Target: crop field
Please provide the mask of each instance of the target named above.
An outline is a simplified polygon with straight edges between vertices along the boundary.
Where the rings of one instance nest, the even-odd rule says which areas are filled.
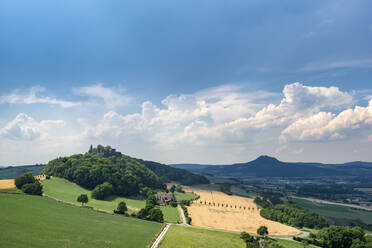
[[[21,194],[0,194],[0,218],[1,222],[0,243],[0,247],[25,248],[47,248],[51,247],[60,248],[72,248],[76,247],[87,248],[99,248],[103,247],[118,248],[146,247],[161,228],[161,223],[145,221],[134,218],[125,217],[96,212],[85,208],[81,208],[57,202],[48,198],[37,196],[32,196]]]
[[[222,192],[201,190],[193,188],[186,188],[186,189],[195,193],[200,196],[200,199],[194,201],[188,209],[189,214],[192,219],[192,224],[196,226],[226,230],[240,232],[244,231],[246,232],[255,234],[258,228],[263,225],[268,227],[269,235],[282,236],[292,236],[300,234],[300,231],[292,227],[276,222],[265,219],[260,216],[260,211],[256,204],[253,201],[253,199],[236,196],[230,196],[223,193]]]
[[[122,197],[113,196],[105,200],[97,200],[91,198],[91,191],[83,188],[62,178],[56,178],[54,177],[49,180],[42,180],[43,190],[45,194],[56,199],[75,204],[81,204],[76,201],[79,194],[87,194],[89,199],[88,203],[86,205],[94,208],[103,210],[108,211],[113,211],[117,206],[120,201],[125,201],[128,207],[130,213],[136,212],[145,206],[145,201],[143,200],[126,198]],[[180,220],[179,213],[177,209],[169,206],[160,206],[160,208],[163,212],[165,221],[175,223]]]
[[[15,179],[7,179],[3,180],[0,180],[0,189],[6,189],[13,188],[15,187],[14,180]]]
[[[368,211],[364,210],[354,209],[344,206],[325,204],[316,203],[306,200],[293,198],[292,200],[304,208],[314,212],[322,216],[328,220],[332,223],[341,225],[346,223],[349,220],[360,220],[367,224],[372,224],[372,211]]]
[[[240,238],[239,234],[223,232],[209,230],[203,229],[172,225],[169,229],[166,235],[159,245],[159,248],[202,248],[213,247],[236,248],[244,248],[245,246],[244,242]]]

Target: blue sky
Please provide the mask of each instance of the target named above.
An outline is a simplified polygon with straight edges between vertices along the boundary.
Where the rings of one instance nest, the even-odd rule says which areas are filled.
[[[355,160],[372,160],[372,109],[370,101],[372,91],[372,1],[207,1],[0,1],[0,165],[46,162],[56,156],[85,151],[90,144],[109,144],[130,155],[170,163],[186,162],[223,163],[248,161],[262,154],[269,154],[288,161],[312,161],[335,162]]]

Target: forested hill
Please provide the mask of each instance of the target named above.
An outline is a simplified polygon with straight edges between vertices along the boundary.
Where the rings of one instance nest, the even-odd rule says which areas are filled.
[[[171,181],[177,182],[184,185],[207,184],[209,184],[209,180],[204,176],[196,174],[193,173],[183,169],[175,168],[171,167],[167,165],[151,161],[146,161],[139,159],[135,159],[139,162],[143,164],[157,175],[166,182],[173,182]]]
[[[144,165],[134,159],[120,153],[108,146],[104,147],[99,145],[95,148],[91,147],[87,153],[83,154],[77,154],[67,157],[56,158],[48,163],[43,171],[46,174],[64,178],[88,189],[92,189],[98,185],[107,182],[113,185],[114,194],[122,196],[127,196],[138,195],[146,187],[154,189],[164,189],[166,184],[153,172]]]
[[[108,146],[99,145],[95,148],[91,147],[87,153],[83,154],[76,154],[69,157],[63,157],[52,160],[46,166],[43,172],[47,174],[64,178],[86,188],[91,189],[105,182],[109,182],[113,187],[116,195],[126,196],[139,194],[141,190],[145,187],[156,189],[165,189],[165,182],[172,181],[187,185],[200,184],[206,184],[210,182],[204,177],[182,169],[178,169],[162,164],[150,161],[145,161],[140,159],[136,159],[125,155]]]

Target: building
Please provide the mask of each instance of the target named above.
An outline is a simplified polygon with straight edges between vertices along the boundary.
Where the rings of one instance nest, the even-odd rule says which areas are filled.
[[[174,194],[164,193],[166,194],[155,194],[156,199],[157,203],[157,204],[161,205],[165,205],[171,201],[176,201],[176,198]]]

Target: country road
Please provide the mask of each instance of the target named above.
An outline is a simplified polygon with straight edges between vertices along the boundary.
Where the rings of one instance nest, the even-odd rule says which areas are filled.
[[[180,213],[182,221],[182,225],[189,226],[191,225],[187,224],[183,209],[182,209],[180,205],[178,205],[178,209]]]
[[[164,237],[166,233],[171,225],[170,223],[167,223],[165,227],[156,239],[152,245],[151,248],[157,248],[161,241]]]

